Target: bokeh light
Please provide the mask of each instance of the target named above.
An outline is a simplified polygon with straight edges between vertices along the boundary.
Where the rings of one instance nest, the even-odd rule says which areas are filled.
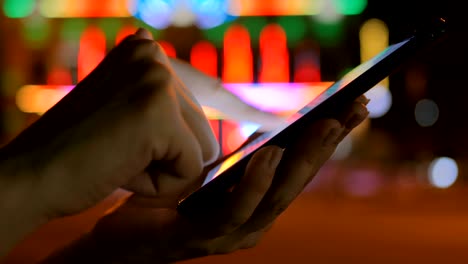
[[[437,121],[439,117],[439,108],[437,104],[432,100],[428,99],[423,99],[419,101],[418,101],[415,107],[415,113],[414,111],[416,121],[420,126],[424,127],[428,127],[434,125]]]
[[[384,116],[390,109],[392,105],[392,95],[390,91],[387,87],[381,85],[377,85],[364,94],[370,101],[367,106],[369,113],[369,118],[378,118]]]
[[[458,167],[457,162],[453,159],[449,157],[441,157],[434,159],[431,163],[429,167],[429,180],[431,184],[435,187],[440,188],[447,188],[453,185],[457,179],[458,175]]]
[[[5,15],[10,18],[23,18],[28,16],[32,14],[36,6],[36,0],[4,0],[3,3],[3,10]]]
[[[203,29],[216,27],[224,23],[228,18],[226,11],[227,7],[227,0],[191,0],[192,9],[196,16],[196,22],[197,26]]]

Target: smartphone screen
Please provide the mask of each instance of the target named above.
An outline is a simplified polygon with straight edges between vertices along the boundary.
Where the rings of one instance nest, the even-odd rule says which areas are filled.
[[[409,41],[411,39],[407,39],[403,41],[392,45],[387,48],[377,56],[353,69],[353,70],[349,72],[341,79],[330,86],[317,97],[308,104],[287,119],[284,125],[276,129],[276,130],[264,133],[260,136],[234,153],[230,155],[230,157],[219,164],[208,172],[203,185],[207,184],[209,182],[225,171],[234,164],[243,159],[256,150],[262,147],[268,141],[288,127],[293,123],[314,109],[318,105],[325,101],[332,96],[345,87],[363,73]]]
[[[333,117],[335,113],[375,86],[382,80],[398,69],[401,65],[419,51],[439,42],[445,34],[445,20],[441,19],[427,28],[399,42],[393,44],[371,59],[354,68],[339,80],[327,88],[310,102],[298,111],[287,118],[285,124],[275,130],[261,134],[250,142],[242,146],[235,152],[207,172],[205,180],[200,188],[179,202],[178,210],[183,213],[196,213],[205,208],[220,202],[216,197],[228,191],[237,184],[243,175],[248,162],[254,153],[263,146],[276,145],[285,148],[294,140],[302,129],[319,118],[328,117]]]

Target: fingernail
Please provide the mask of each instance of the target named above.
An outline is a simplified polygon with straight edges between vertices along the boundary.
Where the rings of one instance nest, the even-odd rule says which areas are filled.
[[[336,144],[341,135],[344,130],[344,128],[342,127],[335,127],[334,129],[333,127],[325,138],[323,142],[323,145],[326,146],[330,146]]]
[[[280,162],[283,155],[284,149],[276,148],[272,151],[269,163],[269,167],[272,169],[276,169]]]
[[[361,96],[356,99],[356,102],[361,103],[365,105],[367,105],[370,101],[371,100],[364,95]]]

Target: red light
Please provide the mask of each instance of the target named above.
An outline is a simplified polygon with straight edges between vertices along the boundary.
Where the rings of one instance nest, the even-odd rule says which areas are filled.
[[[222,122],[222,121],[215,119],[217,120],[212,119],[210,120],[209,121],[210,125],[213,132],[217,140],[219,141],[219,134],[220,122]]]
[[[137,30],[138,29],[134,26],[128,25],[120,29],[118,33],[117,34],[115,41],[116,45],[117,45],[125,38],[130,35],[134,34]]]
[[[80,44],[78,56],[78,81],[80,81],[90,73],[102,60],[105,56],[106,50],[106,39],[105,35],[103,31],[96,27],[90,27],[84,31],[80,39]]]
[[[298,53],[295,57],[295,61],[294,82],[306,83],[309,82],[321,82],[321,75],[320,68],[319,55],[317,51],[312,50],[303,51]]]
[[[177,57],[176,50],[172,44],[166,41],[157,41],[161,46],[165,52],[168,57],[173,57],[173,58]]]
[[[212,44],[205,41],[201,41],[194,45],[191,51],[190,57],[190,61],[193,66],[203,72],[213,77],[217,77],[218,73],[217,69],[218,65],[217,60],[217,52],[216,47]]]
[[[272,24],[265,27],[262,31],[260,37],[260,45],[261,67],[259,77],[259,82],[289,82],[289,54],[287,48],[287,40],[286,35],[282,27],[276,24]]]
[[[47,77],[47,85],[71,85],[73,81],[72,80],[72,75],[70,71],[66,69],[58,67],[54,67],[56,68],[51,69],[48,74]]]
[[[242,26],[238,25],[234,25],[229,28],[225,34],[224,43],[224,50],[223,81],[227,83],[240,83],[238,82],[248,83],[253,82],[253,60],[250,37],[248,30]]]
[[[223,134],[222,139],[222,153],[227,154],[231,153],[239,147],[245,140],[245,138],[243,138],[239,128],[239,125],[237,123],[227,120],[223,120],[222,125]]]

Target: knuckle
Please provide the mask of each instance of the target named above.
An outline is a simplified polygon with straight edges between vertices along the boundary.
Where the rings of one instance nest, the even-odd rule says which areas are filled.
[[[128,48],[130,51],[130,60],[138,60],[155,57],[154,56],[158,54],[158,49],[156,45],[155,46],[154,41],[145,39],[140,39],[131,42],[128,44]]]

